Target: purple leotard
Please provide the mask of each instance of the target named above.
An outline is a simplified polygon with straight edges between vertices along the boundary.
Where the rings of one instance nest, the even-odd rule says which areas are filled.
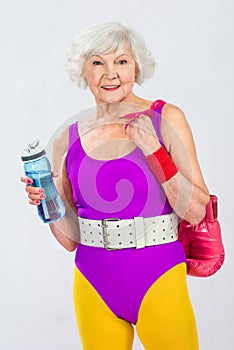
[[[143,153],[139,148],[135,148],[131,153],[121,158],[110,160],[96,160],[88,156],[83,149],[78,133],[77,122],[70,126],[69,139],[69,146],[66,160],[67,174],[72,186],[73,196],[79,216],[84,218],[97,219],[114,218],[127,219],[139,216],[148,217],[170,213],[172,211],[163,189],[151,171]],[[139,308],[144,296],[151,285],[164,273],[174,266],[185,261],[184,251],[180,241],[148,247],[140,249],[130,248],[119,250],[107,250],[103,248],[89,247],[79,243],[76,253],[75,262],[76,266],[97,291],[108,306],[117,316],[135,324],[137,321]],[[162,107],[155,109],[152,121],[159,140],[163,144],[160,132],[161,111]]]

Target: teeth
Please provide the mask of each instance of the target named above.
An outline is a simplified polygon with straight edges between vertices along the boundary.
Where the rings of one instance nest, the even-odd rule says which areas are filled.
[[[107,86],[102,86],[105,88],[115,88],[119,86],[120,85],[111,85]]]

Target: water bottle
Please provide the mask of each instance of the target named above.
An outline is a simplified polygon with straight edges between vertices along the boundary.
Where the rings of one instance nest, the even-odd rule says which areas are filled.
[[[63,203],[58,193],[52,178],[51,166],[49,161],[45,155],[46,153],[44,149],[39,146],[39,141],[35,141],[37,142],[30,143],[23,153],[21,158],[24,163],[24,169],[27,176],[33,180],[32,186],[39,187],[43,188],[46,198],[40,200],[41,204],[37,206],[39,216],[44,223],[48,223],[56,221],[62,218],[65,214],[65,208]]]

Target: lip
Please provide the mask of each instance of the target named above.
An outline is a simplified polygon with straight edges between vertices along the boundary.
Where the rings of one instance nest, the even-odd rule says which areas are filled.
[[[100,87],[106,91],[115,91],[122,85],[116,85],[112,84],[114,85],[104,85]]]

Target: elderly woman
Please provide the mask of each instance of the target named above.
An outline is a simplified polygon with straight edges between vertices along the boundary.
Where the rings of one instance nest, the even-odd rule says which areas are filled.
[[[186,260],[183,248],[178,239],[178,216],[194,224],[199,223],[205,215],[205,207],[209,200],[209,193],[203,179],[196,155],[192,134],[184,114],[177,106],[159,100],[151,101],[137,96],[133,91],[134,83],[140,84],[153,75],[155,64],[153,57],[140,36],[124,24],[116,22],[96,24],[82,30],[75,38],[70,47],[67,67],[71,80],[79,86],[88,87],[95,98],[96,105],[95,112],[69,126],[58,138],[54,145],[54,169],[58,171],[62,158],[63,162],[61,176],[57,176],[57,185],[67,209],[65,218],[57,223],[51,223],[50,227],[57,240],[69,251],[76,251],[75,261],[74,302],[78,326],[84,350],[111,349],[126,350],[132,348],[134,332],[133,323],[144,347],[148,350],[198,350],[198,343],[196,325],[186,283]],[[45,196],[42,189],[30,186],[32,180],[25,176],[21,180],[27,184],[26,188],[31,204],[38,205]]]

